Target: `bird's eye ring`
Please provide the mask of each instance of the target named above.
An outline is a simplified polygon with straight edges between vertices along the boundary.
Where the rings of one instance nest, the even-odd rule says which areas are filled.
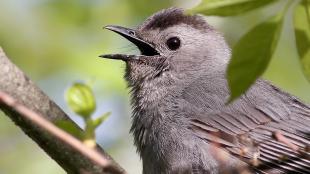
[[[166,42],[166,44],[170,50],[178,50],[176,49],[180,48],[181,44],[181,42],[179,38],[177,37],[173,37],[169,38]]]

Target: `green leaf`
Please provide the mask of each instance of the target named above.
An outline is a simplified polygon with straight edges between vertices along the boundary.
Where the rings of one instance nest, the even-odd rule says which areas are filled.
[[[252,10],[256,9],[274,2],[278,0],[202,0],[202,1],[199,5],[192,9],[187,12],[192,13],[198,13],[206,15],[225,16],[231,16],[236,15]]]
[[[301,3],[296,6],[294,13],[294,27],[296,43],[298,53],[300,57],[300,61],[302,65],[304,74],[309,81],[310,81],[310,17],[309,13],[310,9],[310,2],[303,0]]]
[[[95,128],[102,124],[111,114],[111,112],[108,112],[99,117],[94,120],[93,121],[92,123]]]
[[[109,112],[106,113],[99,117],[94,120],[90,119],[92,118],[85,119],[86,123],[85,132],[83,135],[83,140],[87,140],[85,141],[91,144],[92,144],[91,142],[95,140],[95,129],[108,118],[111,113]]]
[[[80,139],[82,139],[83,135],[83,131],[76,125],[73,122],[69,121],[62,120],[55,122],[55,125],[65,131],[77,138]]]
[[[279,16],[273,17],[255,27],[245,34],[234,47],[231,59],[227,69],[227,76],[229,88],[231,93],[230,97],[229,102],[237,98],[247,90],[266,69],[272,57],[276,47],[281,31],[282,27],[282,23],[283,13]]]
[[[87,85],[80,83],[75,83],[67,90],[66,95],[66,100],[70,108],[76,113],[86,118],[90,117],[96,108],[96,104],[94,96],[92,91],[90,87]]]

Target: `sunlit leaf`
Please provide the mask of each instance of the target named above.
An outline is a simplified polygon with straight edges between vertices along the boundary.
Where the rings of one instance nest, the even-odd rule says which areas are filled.
[[[256,9],[274,2],[278,0],[202,0],[202,2],[197,6],[189,11],[189,13],[198,13],[206,15],[224,16],[228,16],[237,15],[251,10]]]
[[[83,135],[83,131],[79,128],[74,123],[70,121],[60,120],[55,123],[56,126],[62,129],[75,137],[79,139],[81,139]]]
[[[85,118],[89,118],[96,108],[96,104],[95,99],[93,93],[91,89],[88,85],[80,83],[74,83],[66,92],[66,100],[69,106],[73,111],[79,115],[83,116]]]
[[[230,90],[231,94],[229,101],[234,100],[246,91],[266,69],[271,59],[276,47],[281,32],[282,26],[282,17],[277,16],[276,18],[274,17],[260,24],[252,29],[241,38],[238,43],[234,46],[231,60],[228,66],[227,71],[227,77]]]
[[[108,112],[99,117],[94,120],[93,121],[92,123],[95,128],[102,124],[111,114],[111,112]]]
[[[309,14],[310,8],[310,3],[305,0],[298,4],[295,9],[294,20],[294,24],[296,43],[297,49],[303,69],[303,71],[307,79],[310,81],[310,18]]]

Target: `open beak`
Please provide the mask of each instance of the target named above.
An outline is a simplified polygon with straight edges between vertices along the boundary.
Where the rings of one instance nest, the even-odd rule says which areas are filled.
[[[113,59],[117,59],[121,60],[126,61],[134,59],[139,59],[139,57],[144,56],[150,56],[159,55],[158,51],[149,43],[143,40],[136,36],[136,32],[135,30],[119,26],[109,25],[105,27],[104,28],[115,32],[119,34],[124,37],[137,46],[141,53],[141,55],[136,55],[116,54],[107,54],[101,55],[98,57]]]

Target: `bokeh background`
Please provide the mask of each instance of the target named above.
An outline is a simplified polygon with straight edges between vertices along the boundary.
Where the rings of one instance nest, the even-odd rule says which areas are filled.
[[[65,104],[63,95],[66,88],[76,81],[90,82],[96,95],[98,108],[95,116],[108,111],[113,112],[110,117],[97,131],[98,142],[130,173],[141,173],[141,162],[133,146],[132,137],[129,133],[130,121],[130,111],[128,90],[123,79],[124,63],[110,60],[103,60],[97,57],[103,53],[133,53],[137,51],[134,46],[114,33],[102,30],[103,25],[116,24],[131,27],[136,26],[155,11],[172,6],[190,8],[198,4],[200,0],[73,0],[0,0],[0,45],[11,59],[54,100],[60,106],[80,125],[83,126],[81,120],[71,112]],[[0,111],[0,174],[60,174],[66,173],[17,127],[5,116]],[[278,48],[263,78],[268,79],[285,90],[297,96],[306,102],[310,103],[310,85],[303,76],[297,57],[290,17],[288,15]],[[263,20],[279,11],[284,4],[281,2],[276,4],[238,16],[225,18],[213,17],[207,17],[208,21],[225,35],[229,44],[233,45],[245,32]]]

